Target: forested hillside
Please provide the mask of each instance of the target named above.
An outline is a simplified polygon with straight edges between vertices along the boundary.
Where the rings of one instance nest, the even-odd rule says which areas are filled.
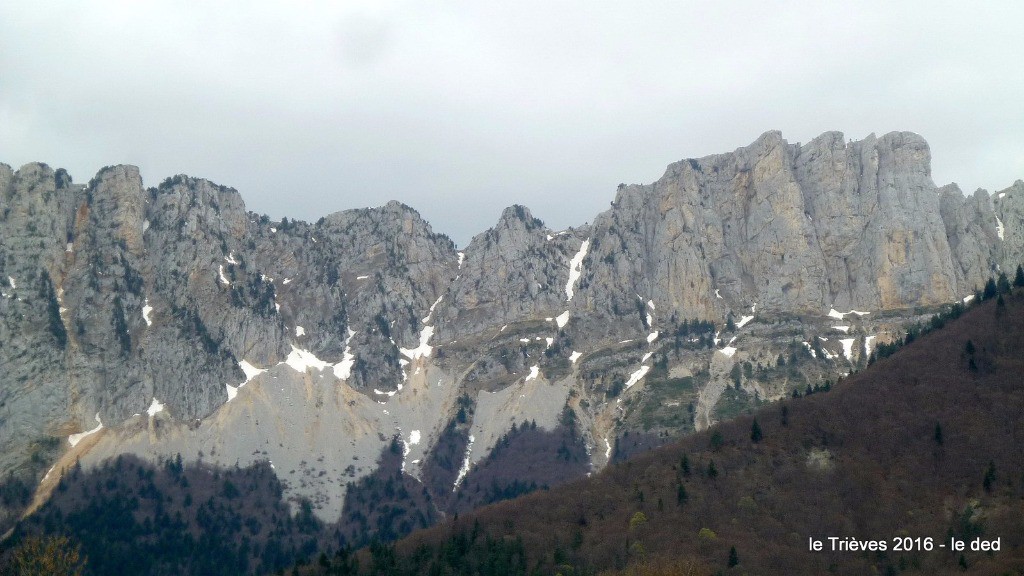
[[[959,306],[905,337],[906,345],[887,347],[870,367],[841,381],[828,391],[783,401],[612,467],[593,477],[467,514],[389,546],[375,545],[355,556],[324,558],[305,573],[469,574],[588,573],[797,574],[1024,574],[1024,406],[1024,293],[999,293],[1004,287],[991,286],[984,303],[961,313]],[[885,541],[886,552],[830,551],[829,536]],[[1000,551],[970,551],[974,539],[999,540]],[[915,538],[914,551],[894,551],[894,537]],[[968,542],[964,552],[950,551],[952,537]],[[825,541],[823,552],[808,551],[811,538]]]

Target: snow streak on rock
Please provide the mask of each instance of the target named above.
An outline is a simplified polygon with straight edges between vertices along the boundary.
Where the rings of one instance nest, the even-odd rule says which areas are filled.
[[[453,493],[457,491],[458,487],[468,472],[470,467],[470,462],[474,440],[474,436],[470,434],[468,443],[467,445],[463,461],[456,479],[453,486]]]
[[[634,371],[630,376],[630,377],[625,384],[625,389],[627,390],[631,387],[637,383],[647,374],[650,369],[650,366],[641,366],[638,370]]]
[[[569,267],[569,277],[565,287],[567,301],[571,301],[574,295],[574,289],[575,285],[582,273],[582,263],[588,251],[590,239],[586,239],[582,244],[580,249],[575,256],[571,259]]]
[[[420,343],[418,347],[410,349],[400,348],[400,352],[411,360],[415,360],[421,357],[430,357],[433,349],[428,343],[434,332],[434,326],[426,326],[421,330],[420,337]]]
[[[81,440],[88,436],[100,431],[104,427],[97,412],[95,418],[98,424],[94,429],[84,432],[70,435],[68,438],[69,444],[73,447],[77,445]]]
[[[336,377],[343,380],[347,380],[351,375],[351,370],[354,365],[355,358],[353,353],[351,352],[350,341],[356,332],[348,328],[348,337],[346,338],[343,359],[334,366],[333,370]]]

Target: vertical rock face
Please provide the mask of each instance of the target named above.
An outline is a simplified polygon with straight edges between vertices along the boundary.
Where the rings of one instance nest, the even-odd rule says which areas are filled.
[[[682,317],[710,318],[721,315],[722,306],[745,307],[755,303],[777,313],[819,313],[830,308],[877,310],[951,301],[966,289],[964,271],[956,268],[940,209],[940,195],[930,180],[928,146],[916,134],[898,133],[847,144],[840,133],[828,133],[803,146],[787,144],[777,132],[768,132],[752,145],[735,152],[672,164],[660,180],[648,186],[630,186],[620,190],[613,208],[595,222],[594,270],[588,278],[589,298],[601,304],[618,294],[648,294]],[[977,275],[976,266],[965,271]]]
[[[1024,181],[1017,180],[1012,186],[993,195],[993,201],[995,205],[996,229],[999,245],[997,256],[1001,269],[1010,274],[1024,261]]]
[[[940,191],[940,209],[948,241],[953,258],[960,287],[968,292],[981,288],[981,282],[993,273],[1002,242],[999,238],[991,199],[986,192],[979,190],[972,196],[965,197],[957,185],[953,184],[942,187]]]
[[[516,205],[505,209],[495,227],[474,237],[465,250],[461,266],[449,291],[450,297],[441,303],[438,311],[439,335],[442,341],[455,339],[462,335],[475,333],[485,328],[538,317],[554,317],[566,309],[565,285],[570,257],[565,248],[572,235],[554,235],[524,207]]]
[[[828,351],[799,318],[825,318],[829,310],[893,311],[957,301],[1000,270],[1011,273],[1024,258],[1024,181],[990,197],[982,190],[966,198],[954,184],[938,190],[931,181],[929,146],[914,133],[892,133],[854,143],[831,131],[804,145],[787,143],[777,131],[731,153],[675,162],[654,184],[620,186],[612,206],[588,225],[562,232],[550,231],[523,206],[513,206],[460,252],[411,208],[399,203],[332,214],[313,224],[248,214],[237,190],[181,175],[147,189],[134,166],[105,167],[86,187],[41,163],[0,170],[0,473],[53,459],[68,435],[103,426],[114,429],[159,404],[173,422],[187,423],[223,450],[243,445],[249,454],[218,454],[225,463],[259,454],[260,437],[232,443],[219,440],[238,418],[246,418],[248,435],[276,417],[273,439],[282,451],[295,455],[289,441],[345,444],[322,430],[345,430],[358,452],[333,454],[343,471],[349,457],[372,454],[396,429],[423,458],[455,414],[481,394],[504,394],[500,421],[471,422],[481,448],[506,431],[508,412],[559,414],[562,407],[528,405],[567,397],[595,454],[610,454],[616,425],[635,416],[614,399],[619,393],[637,395],[649,373],[689,385],[705,420],[743,358],[743,382],[784,354],[798,331],[838,375],[863,359],[876,336],[860,326],[839,326],[846,336]],[[770,324],[741,336],[766,347],[738,352],[732,339],[712,339],[730,316],[749,322],[756,315],[784,325],[783,349],[774,349]],[[252,377],[273,388],[228,411],[223,405]],[[764,399],[778,394],[755,383],[749,389]],[[285,413],[305,414],[306,423],[282,422]],[[312,405],[293,406],[296,397],[318,398]],[[42,442],[52,448],[44,455],[32,451]],[[293,374],[273,371],[284,361]]]

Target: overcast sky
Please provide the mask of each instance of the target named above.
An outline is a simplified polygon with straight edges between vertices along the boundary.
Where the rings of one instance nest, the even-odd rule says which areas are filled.
[[[87,182],[104,164],[138,164],[147,186],[180,172],[239,188],[250,210],[312,221],[332,211],[383,204],[393,198],[410,205],[460,245],[495,222],[504,206],[521,202],[555,229],[590,221],[612,201],[617,183],[648,183],[659,178],[670,162],[744,147],[768,129],[780,129],[789,142],[805,142],[825,131],[838,130],[855,139],[896,130],[916,131],[930,141],[935,183],[958,182],[964,190],[1005,188],[1024,173],[1024,2],[803,2],[740,2],[412,1],[170,2],[0,2],[0,161],[15,166],[37,160],[68,169],[77,182]]]

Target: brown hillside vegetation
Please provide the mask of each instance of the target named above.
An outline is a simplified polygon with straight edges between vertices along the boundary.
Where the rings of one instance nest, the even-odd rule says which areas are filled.
[[[620,573],[625,574],[1024,574],[1024,294],[1005,295],[1005,305],[991,299],[833,387],[828,393],[787,400],[611,467],[592,478],[489,507],[411,536],[392,547],[376,546],[359,555],[359,569],[375,573],[412,574]],[[883,541],[888,550],[871,552],[830,550],[829,536]],[[312,572],[343,574],[357,568],[352,561],[322,559]],[[977,538],[1000,541],[999,552],[970,551],[970,543]],[[893,551],[895,537],[915,538],[912,552]],[[950,550],[951,536],[968,542],[963,553]],[[810,538],[824,540],[824,551],[809,551]],[[928,537],[934,549],[917,549]]]

